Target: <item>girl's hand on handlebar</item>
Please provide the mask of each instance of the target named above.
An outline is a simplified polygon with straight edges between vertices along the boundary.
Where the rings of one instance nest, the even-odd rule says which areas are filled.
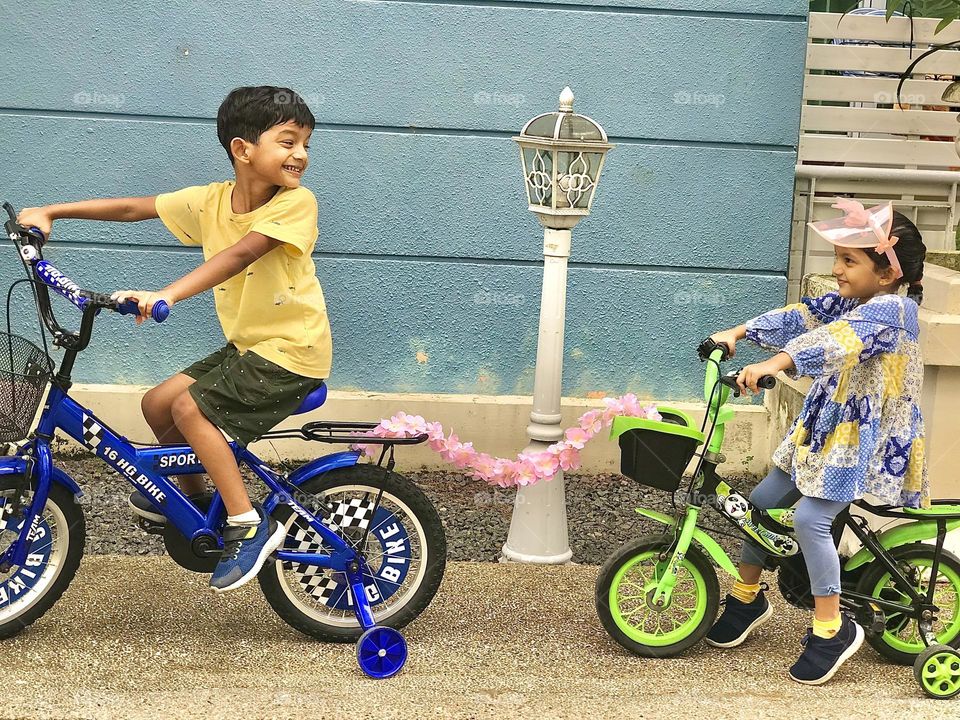
[[[162,299],[171,309],[174,304],[174,300],[171,294],[162,292],[157,292],[137,290],[125,290],[112,293],[111,299],[118,303],[122,303],[128,300],[136,300],[140,314],[135,317],[135,321],[138,325],[143,323],[146,318],[152,317],[153,306]]]
[[[17,217],[17,223],[26,228],[35,227],[43,233],[45,239],[48,239],[52,228],[53,219],[45,208],[41,207],[39,208],[25,208],[20,211]]]
[[[734,357],[736,352],[735,348],[738,338],[733,330],[726,330],[714,334],[709,337],[716,343],[725,343],[729,351],[728,360]]]
[[[737,378],[737,383],[743,393],[748,389],[758,395],[762,389],[757,384],[761,377],[766,376],[776,377],[779,372],[794,368],[793,360],[787,353],[781,352],[765,361],[744,367]]]

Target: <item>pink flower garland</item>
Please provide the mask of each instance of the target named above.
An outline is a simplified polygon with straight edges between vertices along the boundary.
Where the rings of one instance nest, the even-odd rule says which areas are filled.
[[[562,440],[539,452],[522,452],[513,460],[499,458],[474,450],[472,443],[462,443],[453,432],[446,436],[440,422],[425,422],[424,417],[408,415],[402,411],[364,434],[376,437],[409,437],[427,433],[429,446],[445,460],[470,476],[501,487],[522,486],[552,479],[560,470],[573,471],[580,467],[580,452],[587,442],[611,424],[616,416],[620,415],[660,420],[661,416],[653,405],[642,406],[634,394],[628,394],[618,398],[604,398],[605,409],[590,410],[580,417],[577,426],[567,429]],[[380,446],[357,444],[354,448],[371,458],[379,456]]]

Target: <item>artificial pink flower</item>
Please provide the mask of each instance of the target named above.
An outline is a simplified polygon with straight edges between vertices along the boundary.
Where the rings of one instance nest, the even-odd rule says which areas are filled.
[[[591,435],[586,431],[579,427],[567,429],[565,435],[566,442],[579,450],[583,448],[587,441],[591,440]]]
[[[515,482],[517,486],[524,486],[535,483],[537,479],[536,470],[532,464],[523,460],[519,460],[516,467]]]
[[[542,479],[551,479],[555,476],[559,469],[559,462],[556,456],[548,451],[543,451],[535,454],[526,456],[527,461],[532,463],[538,477]]]
[[[601,414],[601,410],[595,409],[583,414],[579,420],[579,427],[594,436],[602,430]]]
[[[580,466],[581,462],[578,450],[572,447],[568,447],[563,449],[558,458],[559,466],[565,471],[576,471]]]

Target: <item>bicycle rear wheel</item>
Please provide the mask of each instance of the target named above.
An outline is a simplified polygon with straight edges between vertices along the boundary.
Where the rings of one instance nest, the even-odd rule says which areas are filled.
[[[366,593],[377,625],[398,629],[415,619],[429,604],[437,592],[445,571],[446,539],[440,516],[425,494],[410,481],[394,473],[384,479],[382,470],[373,465],[358,465],[331,471],[305,482],[300,488],[305,497],[297,499],[303,504],[310,502],[327,510],[328,518],[325,523],[352,544],[360,544],[366,528],[370,527],[363,553],[367,566],[364,576]],[[266,564],[258,577],[264,596],[279,616],[295,629],[320,640],[332,642],[355,642],[364,632],[355,615],[352,596],[345,573],[326,568],[275,561]],[[274,511],[274,518],[288,529],[284,549],[318,552],[330,552],[321,537],[288,505],[281,505]],[[372,505],[381,486],[385,489],[379,507],[374,511]]]
[[[940,608],[933,629],[938,643],[960,648],[960,559],[945,549],[940,557],[933,602]],[[885,625],[883,634],[867,633],[867,640],[881,655],[898,664],[913,665],[917,657],[926,650],[926,646],[920,636],[916,615],[888,611],[885,615]],[[921,594],[925,594],[930,586],[935,547],[922,543],[914,543],[892,549],[890,555]],[[910,604],[910,597],[896,586],[890,573],[875,559],[866,567],[857,589],[859,593],[903,604]]]
[[[0,640],[15,635],[40,618],[62,595],[74,577],[84,550],[85,534],[85,523],[82,511],[72,494],[62,486],[53,484],[38,523],[33,533],[26,561],[22,567],[14,567],[5,573],[0,573]],[[19,534],[23,521],[23,507],[32,502],[33,494],[29,489],[19,512],[13,517],[12,504],[18,480],[15,476],[2,476],[0,480],[0,553],[6,551]]]

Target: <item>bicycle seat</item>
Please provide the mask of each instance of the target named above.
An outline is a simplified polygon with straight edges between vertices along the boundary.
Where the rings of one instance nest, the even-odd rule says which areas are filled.
[[[319,387],[309,393],[304,399],[296,410],[292,414],[296,415],[308,412],[322,406],[327,398],[327,386],[323,382]]]

